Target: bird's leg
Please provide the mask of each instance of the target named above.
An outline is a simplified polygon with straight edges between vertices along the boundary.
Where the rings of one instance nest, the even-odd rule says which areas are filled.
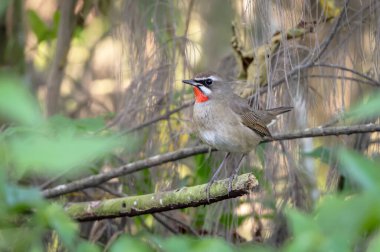
[[[207,200],[209,203],[210,197],[210,189],[213,183],[215,182],[216,178],[224,164],[226,159],[227,159],[230,154],[230,152],[228,152],[225,156],[223,160],[220,165],[214,173],[211,179],[208,183],[206,189]]]
[[[232,190],[232,184],[233,180],[237,177],[238,172],[239,172],[242,161],[246,154],[242,154],[236,167],[231,174],[229,178],[228,189],[228,195]]]

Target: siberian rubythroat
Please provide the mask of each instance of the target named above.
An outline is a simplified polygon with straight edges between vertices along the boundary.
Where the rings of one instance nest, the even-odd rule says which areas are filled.
[[[271,137],[271,134],[267,126],[275,120],[278,115],[290,111],[293,107],[279,107],[266,110],[256,110],[251,108],[247,100],[235,94],[232,89],[230,82],[224,81],[220,76],[213,72],[206,72],[196,75],[193,79],[187,80],[183,80],[183,83],[193,86],[195,98],[195,102],[193,110],[193,121],[197,132],[201,140],[220,151],[226,151],[227,153],[223,161],[212,177],[206,189],[208,198],[210,188],[217,176],[230,153],[242,153],[241,157],[237,166],[233,171],[229,180],[229,193],[232,188],[232,182],[238,173],[241,161],[245,155],[255,148],[265,137]]]

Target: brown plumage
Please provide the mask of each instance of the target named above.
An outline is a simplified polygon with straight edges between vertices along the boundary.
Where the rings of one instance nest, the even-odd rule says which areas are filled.
[[[204,142],[220,150],[231,152],[235,152],[246,153],[250,151],[265,137],[271,137],[271,134],[267,126],[280,114],[290,111],[292,107],[281,107],[265,110],[257,110],[250,108],[247,100],[233,93],[230,83],[226,82],[214,72],[204,72],[196,75],[192,80],[186,80],[183,82],[194,86],[194,92],[197,98],[194,106],[193,121],[200,137]]]
[[[214,72],[205,72],[196,75],[192,80],[183,80],[183,82],[193,86],[195,98],[196,101],[193,110],[193,122],[199,136],[204,142],[217,149],[228,152],[225,158],[214,174],[206,188],[207,195],[209,195],[209,190],[217,175],[223,166],[224,162],[231,153],[243,153],[240,159],[239,164],[233,171],[230,177],[229,184],[229,191],[231,191],[233,178],[238,174],[240,163],[246,153],[254,149],[264,137],[271,137],[271,133],[267,127],[278,115],[290,111],[292,107],[281,107],[265,110],[256,110],[250,108],[248,101],[233,93],[231,86]]]

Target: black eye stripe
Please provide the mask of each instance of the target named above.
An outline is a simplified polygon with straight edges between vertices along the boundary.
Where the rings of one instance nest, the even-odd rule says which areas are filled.
[[[194,81],[201,84],[205,86],[210,86],[213,82],[213,80],[209,78],[208,79],[196,80]]]

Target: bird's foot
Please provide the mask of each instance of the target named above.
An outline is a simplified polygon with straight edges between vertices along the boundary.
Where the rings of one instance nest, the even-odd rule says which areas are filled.
[[[242,155],[239,160],[236,168],[234,169],[229,178],[228,185],[228,195],[229,197],[231,190],[232,192],[232,188],[233,180],[238,177],[237,176],[239,172],[241,164],[242,159],[244,158],[245,154],[242,154]]]
[[[235,173],[233,174],[229,177],[228,186],[228,197],[230,193],[232,191],[232,187],[233,181],[237,176],[237,174]]]
[[[215,181],[217,177],[217,176],[219,173],[224,164],[224,163],[230,154],[231,153],[227,153],[222,162],[215,172],[214,173],[210,181],[209,182],[206,187],[206,191],[207,199],[208,203],[210,203],[210,190],[212,185]]]
[[[210,191],[211,187],[214,182],[213,180],[210,180],[206,187],[206,192],[207,202],[210,203]]]

